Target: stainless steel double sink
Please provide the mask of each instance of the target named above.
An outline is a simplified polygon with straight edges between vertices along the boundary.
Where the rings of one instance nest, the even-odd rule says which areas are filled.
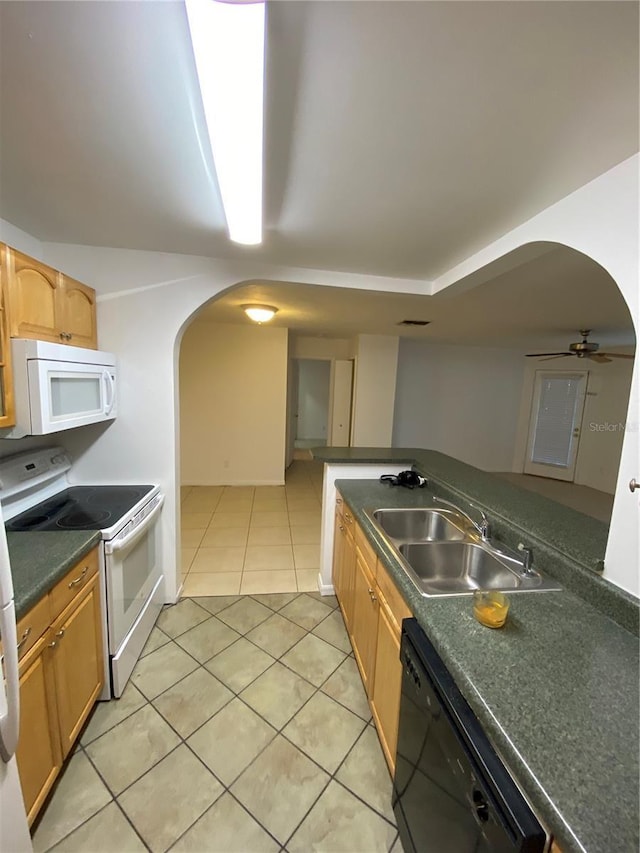
[[[532,569],[526,570],[521,560],[514,554],[493,543],[482,541],[474,527],[463,513],[441,508],[424,507],[420,508],[381,508],[364,511],[368,518],[395,553],[401,566],[420,592],[426,597],[437,596],[471,595],[475,589],[491,589],[511,592],[560,590],[560,586]]]

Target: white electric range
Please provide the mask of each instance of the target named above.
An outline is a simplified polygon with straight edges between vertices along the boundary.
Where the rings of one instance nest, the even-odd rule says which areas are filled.
[[[101,699],[120,696],[159,614],[164,600],[163,577],[160,558],[158,518],[165,498],[157,485],[71,485],[67,479],[72,461],[64,449],[55,447],[22,453],[0,460],[0,498],[7,531],[97,530],[103,538],[100,547],[101,594],[105,651],[105,687]]]

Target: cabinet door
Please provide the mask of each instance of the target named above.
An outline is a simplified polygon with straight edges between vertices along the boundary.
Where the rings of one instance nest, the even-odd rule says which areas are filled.
[[[10,248],[9,277],[10,311],[10,321],[11,337],[37,338],[37,339],[60,342],[59,323],[59,302],[60,274],[49,267]]]
[[[380,599],[375,667],[375,677],[371,702],[372,712],[385,757],[392,775],[395,771],[395,764],[401,692],[402,666],[400,659],[400,639],[398,627],[390,616],[385,601]]]
[[[353,628],[355,593],[356,549],[354,540],[350,530],[346,527],[344,537],[344,543],[341,566],[340,579],[343,597],[343,615],[347,630],[351,635]]]
[[[21,784],[29,825],[33,822],[62,766],[54,683],[50,657],[51,649],[47,646],[51,641],[49,633],[45,633],[20,662],[20,736],[16,756]]]
[[[95,575],[54,624],[51,629],[56,645],[53,650],[52,659],[58,708],[59,727],[63,756],[67,755],[103,687],[103,660],[99,576]]]
[[[373,689],[377,638],[378,608],[378,600],[373,579],[360,555],[356,552],[356,558],[354,596],[354,609],[352,633],[353,648],[367,695],[371,697]]]
[[[97,348],[96,303],[95,290],[65,275],[61,275],[62,285],[59,292],[60,304],[59,321],[63,342],[72,345],[95,349]]]
[[[346,531],[343,523],[341,514],[336,510],[335,516],[333,554],[332,573],[332,580],[335,594],[342,608],[344,608],[343,600],[344,596],[342,584],[342,568],[346,535]]]
[[[13,377],[11,359],[10,332],[9,323],[9,249],[4,245],[0,245],[0,429],[15,425],[15,410],[13,392]]]

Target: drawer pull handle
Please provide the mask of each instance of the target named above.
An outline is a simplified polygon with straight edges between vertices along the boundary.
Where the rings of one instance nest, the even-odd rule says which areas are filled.
[[[341,505],[343,502],[342,498],[337,498],[336,500],[336,504]]]
[[[76,586],[81,583],[88,571],[89,566],[85,566],[80,575],[80,576],[75,579],[68,584],[68,588],[72,588]]]
[[[347,513],[345,513],[345,521],[349,524],[351,524],[353,520],[351,516]]]
[[[345,528],[342,524],[341,526],[340,524],[339,529],[341,532],[345,532]]]
[[[49,649],[50,648],[55,648],[58,644],[56,640],[55,640],[48,644]]]
[[[369,586],[368,591],[372,602],[376,602],[377,598],[375,594],[373,589]]]
[[[25,629],[22,636],[17,644],[17,650],[19,651],[26,641],[32,631],[32,627],[30,626]]]
[[[65,632],[65,628],[63,628],[57,632],[55,632],[55,637],[60,638],[61,638],[64,636]]]

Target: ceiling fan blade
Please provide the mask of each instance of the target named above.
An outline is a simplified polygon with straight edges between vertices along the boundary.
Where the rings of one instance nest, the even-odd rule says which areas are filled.
[[[526,357],[537,357],[539,358],[545,356],[557,357],[564,356],[569,356],[574,354],[570,352],[556,352],[554,353],[538,353],[526,354],[525,358]]]
[[[612,361],[612,359],[608,357],[606,353],[590,353],[586,357],[598,363],[608,363]]]
[[[544,361],[551,360],[558,358],[570,356],[575,355],[572,353],[557,353],[555,354],[544,354],[548,356],[540,360]]]
[[[634,359],[635,355],[630,354],[610,353],[603,353],[598,354],[607,357],[607,359],[619,358],[626,359]]]

